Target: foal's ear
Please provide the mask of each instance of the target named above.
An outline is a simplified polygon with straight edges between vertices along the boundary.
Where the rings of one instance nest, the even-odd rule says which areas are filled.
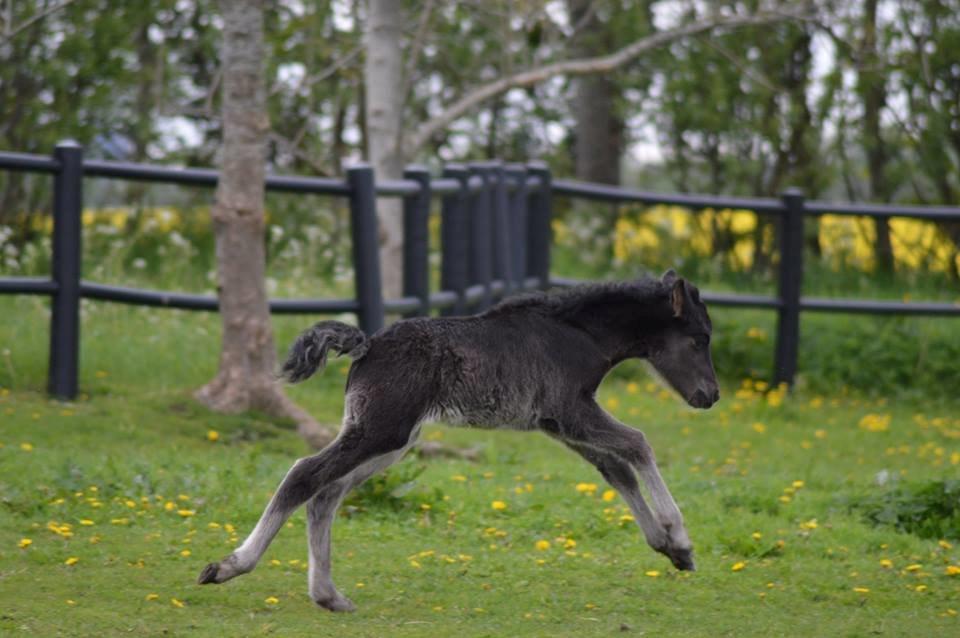
[[[662,275],[661,280],[665,285],[670,286],[674,284],[677,279],[677,273],[673,269],[669,269]]]
[[[687,282],[682,278],[675,278],[672,287],[670,296],[673,315],[676,318],[682,318],[686,304],[690,303],[689,293],[687,289]]]

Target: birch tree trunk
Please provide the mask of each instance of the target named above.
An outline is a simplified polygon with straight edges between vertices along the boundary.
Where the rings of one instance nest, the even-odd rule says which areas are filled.
[[[403,92],[403,58],[401,47],[403,16],[403,3],[393,0],[369,0],[366,25],[365,92],[365,106],[368,159],[378,179],[398,179],[402,177],[404,158],[402,150]],[[402,293],[402,248],[403,242],[402,201],[396,198],[381,198],[377,202],[380,242],[380,257],[384,295],[389,298],[400,297]]]
[[[212,212],[215,233],[222,340],[219,371],[215,378],[196,393],[197,399],[213,410],[231,413],[254,409],[276,416],[290,417],[297,421],[300,434],[315,448],[324,445],[333,437],[286,397],[275,379],[275,349],[265,286],[264,209],[266,143],[269,124],[265,103],[262,0],[221,0],[221,10],[224,20],[222,58],[223,79],[222,110],[223,134],[220,176]]]

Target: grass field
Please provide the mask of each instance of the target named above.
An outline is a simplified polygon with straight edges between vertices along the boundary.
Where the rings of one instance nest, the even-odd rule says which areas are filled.
[[[40,301],[6,298],[0,308],[9,320],[0,327],[0,598],[0,634],[21,635],[566,636],[570,635],[771,636],[955,635],[960,632],[960,552],[951,538],[923,538],[868,524],[853,505],[898,483],[960,478],[960,405],[955,399],[885,401],[848,396],[786,395],[731,381],[714,410],[695,413],[653,384],[635,366],[604,383],[599,401],[620,419],[644,429],[657,452],[665,478],[682,508],[696,549],[698,572],[680,574],[644,544],[622,501],[578,458],[542,435],[427,428],[423,438],[482,450],[480,462],[409,457],[383,477],[373,480],[345,505],[334,527],[334,580],[359,608],[355,614],[334,615],[313,606],[306,593],[306,548],[303,512],[292,517],[255,572],[222,586],[197,587],[195,578],[207,561],[221,559],[251,529],[276,484],[294,459],[306,452],[290,426],[253,415],[215,416],[195,405],[189,392],[214,372],[218,333],[215,317],[90,305],[84,331],[82,399],[66,405],[43,397],[46,334]],[[337,361],[322,376],[292,390],[294,397],[327,423],[338,421],[345,362]],[[305,319],[278,320],[278,343],[286,344]]]

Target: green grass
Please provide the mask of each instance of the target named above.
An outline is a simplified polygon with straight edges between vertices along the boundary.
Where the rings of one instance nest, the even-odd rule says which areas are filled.
[[[457,446],[482,446],[481,462],[410,457],[348,501],[334,527],[334,579],[360,610],[352,615],[333,615],[315,607],[306,595],[306,542],[302,511],[279,534],[257,571],[222,586],[197,587],[194,580],[205,562],[222,558],[251,529],[272,491],[293,460],[307,452],[289,425],[254,415],[222,416],[203,411],[189,394],[214,371],[219,330],[214,316],[86,304],[82,356],[82,399],[73,404],[52,403],[41,394],[47,361],[42,302],[23,297],[1,299],[0,349],[0,458],[0,635],[240,635],[443,636],[577,635],[770,636],[952,635],[960,631],[960,576],[947,576],[946,566],[960,564],[960,549],[869,523],[856,504],[878,498],[898,484],[960,479],[960,403],[955,399],[868,399],[839,392],[822,398],[804,390],[779,404],[730,381],[717,408],[694,413],[650,383],[635,366],[606,381],[599,400],[617,416],[647,432],[695,543],[699,572],[682,575],[646,546],[619,498],[604,502],[605,485],[593,469],[543,435],[427,428],[423,436]],[[338,421],[345,363],[339,360],[319,378],[292,390],[294,397],[327,423]],[[284,346],[307,319],[278,319],[278,343]],[[888,429],[870,432],[859,425],[867,414],[890,415]],[[502,513],[490,508],[495,499],[508,504]],[[598,485],[595,492],[576,490],[584,482]],[[547,551],[534,548],[538,539],[551,542]],[[413,479],[413,490],[390,492]]]

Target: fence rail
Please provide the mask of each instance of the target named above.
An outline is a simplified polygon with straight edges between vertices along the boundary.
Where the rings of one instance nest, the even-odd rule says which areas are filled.
[[[350,299],[270,299],[270,312],[281,314],[323,314],[356,313],[360,327],[370,334],[383,326],[385,313],[419,317],[436,311],[449,316],[481,310],[507,295],[521,291],[576,285],[580,281],[550,276],[552,198],[559,196],[607,202],[674,205],[692,209],[745,209],[778,216],[780,256],[776,296],[703,292],[703,298],[713,306],[772,309],[778,314],[773,381],[792,383],[797,369],[800,315],[802,311],[943,316],[960,316],[960,305],[934,302],[902,302],[801,297],[804,217],[827,214],[879,217],[907,217],[938,221],[960,221],[960,208],[834,203],[805,200],[801,192],[789,189],[778,199],[659,193],[566,180],[553,180],[545,163],[507,164],[500,162],[479,162],[466,165],[448,164],[440,177],[432,177],[425,167],[410,166],[400,180],[376,181],[371,167],[362,164],[348,169],[344,179],[273,175],[266,176],[267,191],[343,197],[349,202],[356,296]],[[74,142],[62,142],[50,157],[0,151],[0,170],[53,175],[53,229],[51,277],[0,277],[0,294],[41,294],[51,297],[50,355],[47,390],[56,397],[71,398],[77,395],[81,298],[138,305],[200,311],[218,311],[216,296],[130,288],[81,280],[83,178],[103,178],[209,187],[217,185],[218,171],[207,169],[163,167],[83,158],[83,149]],[[376,209],[376,197],[400,197],[403,201],[403,297],[384,300],[381,286]],[[428,221],[433,198],[440,198],[441,236],[440,290],[429,290]]]

